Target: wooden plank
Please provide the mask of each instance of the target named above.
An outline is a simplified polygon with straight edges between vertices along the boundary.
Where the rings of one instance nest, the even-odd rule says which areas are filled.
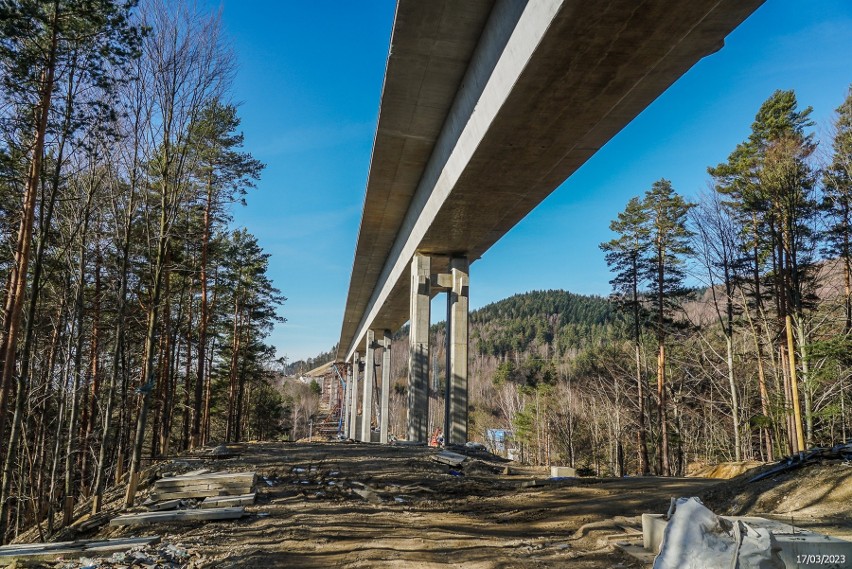
[[[180,506],[181,500],[179,499],[172,499],[170,500],[154,502],[145,506],[152,511],[163,511],[175,509]]]
[[[105,548],[114,548],[126,546],[128,548],[140,545],[147,545],[160,543],[161,538],[157,535],[153,536],[138,537],[122,538],[116,538],[104,540],[86,540],[84,548],[86,551],[101,550]]]
[[[223,487],[232,486],[250,486],[255,482],[250,479],[242,479],[240,480],[191,480],[181,483],[170,482],[161,484],[159,483],[155,483],[155,488],[160,489],[180,489],[189,487],[206,486],[219,486]]]
[[[605,535],[604,538],[607,541],[628,541],[632,539],[639,539],[643,537],[643,535],[641,532],[637,533],[631,533],[621,533],[617,534]]]
[[[6,552],[21,549],[31,549],[35,547],[40,547],[44,549],[55,549],[71,547],[78,542],[70,541],[65,541],[63,542],[33,543],[11,544],[0,547],[0,555]]]
[[[175,476],[175,478],[179,478],[195,476],[210,473],[210,469],[204,468],[188,472]]]
[[[128,514],[119,516],[110,521],[111,526],[145,525],[172,522],[209,521],[227,519],[237,519],[245,514],[245,507],[232,507],[230,508],[222,508],[179,510],[168,512],[151,512],[135,514]]]
[[[163,488],[153,488],[152,495],[160,495],[174,493],[199,493],[200,496],[221,495],[238,495],[251,492],[254,486],[249,484],[233,485],[224,485],[207,484],[203,485],[195,485],[183,487]]]
[[[155,485],[168,485],[172,484],[179,485],[185,484],[189,482],[202,481],[215,481],[219,482],[228,481],[252,482],[256,476],[256,472],[240,472],[236,473],[230,472],[217,472],[205,474],[197,474],[190,476],[181,476],[165,477],[155,481]]]
[[[252,488],[247,488],[241,492],[230,492],[216,488],[209,490],[195,490],[188,492],[159,492],[151,494],[151,499],[156,501],[171,500],[185,500],[188,498],[207,498],[211,496],[238,496],[246,493]]]
[[[200,505],[200,508],[209,508],[233,506],[243,506],[255,504],[256,493],[248,493],[238,496],[228,496],[208,497],[203,500]]]
[[[246,483],[228,483],[224,484],[210,483],[197,483],[178,486],[160,486],[154,488],[154,492],[185,492],[199,490],[206,490],[219,489],[232,492],[239,490],[241,494],[249,492],[253,485]]]
[[[169,490],[151,493],[151,499],[157,501],[161,501],[177,499],[198,498],[202,498],[220,496],[234,496],[246,494],[252,492],[252,487],[244,486],[245,487],[225,489],[214,487],[215,488],[198,489],[183,491],[171,491]]]
[[[204,485],[218,485],[222,486],[233,485],[250,485],[254,483],[254,480],[250,478],[230,479],[198,479],[192,478],[185,481],[176,481],[172,480],[163,482],[157,481],[154,486],[161,489],[170,488],[175,488],[175,489],[193,486]]]
[[[52,561],[60,557],[65,558],[87,555],[109,553],[128,550],[140,545],[146,545],[158,543],[160,539],[159,535],[133,538],[119,538],[104,540],[82,540],[70,542],[18,544],[0,547],[0,561],[7,562],[17,559],[23,559],[33,561]]]

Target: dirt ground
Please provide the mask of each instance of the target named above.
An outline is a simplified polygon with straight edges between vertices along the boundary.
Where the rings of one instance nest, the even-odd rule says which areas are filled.
[[[98,533],[76,537],[162,536],[163,543],[186,553],[185,559],[164,567],[256,567],[351,568],[372,567],[416,569],[458,567],[477,569],[518,568],[638,568],[644,565],[616,550],[606,537],[623,531],[612,522],[638,526],[641,513],[666,511],[671,497],[699,496],[720,513],[796,513],[796,524],[808,518],[813,526],[823,524],[825,533],[851,534],[852,468],[831,464],[803,469],[783,480],[769,479],[749,486],[745,475],[733,480],[682,478],[565,479],[549,482],[545,469],[523,468],[483,452],[472,452],[459,471],[431,459],[438,450],[420,447],[332,443],[249,443],[237,446],[239,457],[219,461],[173,460],[150,469],[147,483],[160,475],[206,467],[229,471],[256,470],[258,474],[258,501],[241,520],[185,525],[167,524],[151,527],[102,527]],[[103,562],[89,567],[130,567],[134,564]],[[72,563],[46,565],[65,568],[86,566]],[[791,499],[806,487],[811,496]]]

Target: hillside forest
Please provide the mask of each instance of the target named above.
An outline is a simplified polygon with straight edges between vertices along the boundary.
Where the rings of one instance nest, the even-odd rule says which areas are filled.
[[[811,107],[801,108],[793,91],[775,91],[758,109],[748,138],[733,148],[726,162],[708,167],[708,186],[694,201],[684,198],[664,177],[630,200],[609,226],[614,237],[600,246],[613,276],[608,297],[579,296],[562,291],[542,291],[516,295],[470,313],[470,437],[497,448],[494,431],[506,431],[521,460],[536,464],[566,464],[600,475],[652,474],[683,475],[691,462],[772,460],[815,446],[830,446],[851,437],[850,376],[852,369],[852,311],[850,260],[852,231],[852,91],[839,107],[831,125],[820,125],[832,136],[818,142]],[[391,433],[405,434],[408,349],[405,329],[395,337],[392,353]],[[443,424],[446,337],[442,323],[432,326],[431,426],[434,432]],[[291,369],[317,366],[334,357],[334,349],[308,362],[296,362]]]
[[[0,270],[3,308],[0,342],[0,539],[4,542],[35,521],[42,537],[67,524],[75,506],[90,498],[93,512],[100,510],[104,489],[115,482],[127,485],[126,504],[133,504],[140,470],[152,460],[218,441],[270,436],[270,417],[280,412],[282,397],[267,381],[276,364],[274,349],[264,343],[285,299],[267,277],[268,257],[248,230],[231,227],[230,213],[254,186],[265,166],[244,150],[237,108],[229,98],[236,65],[216,14],[197,13],[185,3],[151,0],[138,7],[134,1],[20,0],[0,3]]]

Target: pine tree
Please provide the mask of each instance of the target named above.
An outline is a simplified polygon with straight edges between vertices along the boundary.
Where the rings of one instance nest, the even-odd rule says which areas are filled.
[[[661,475],[671,475],[669,449],[669,428],[667,416],[667,378],[666,343],[676,325],[674,315],[686,291],[683,286],[685,275],[685,256],[692,253],[690,242],[691,232],[686,228],[687,215],[692,205],[676,193],[668,180],[662,179],[653,184],[650,190],[645,193],[642,204],[648,218],[649,236],[648,256],[643,268],[643,277],[648,283],[650,293],[654,300],[650,307],[651,319],[657,342],[657,379],[658,419],[661,442],[658,454],[658,465]]]
[[[203,214],[199,277],[201,292],[197,355],[198,362],[194,393],[193,418],[190,445],[195,446],[202,443],[202,416],[209,416],[210,410],[204,406],[203,396],[207,373],[206,357],[208,329],[210,322],[210,312],[208,262],[211,239],[216,221],[224,221],[223,207],[241,198],[259,177],[264,165],[247,154],[238,151],[243,142],[243,135],[234,133],[240,124],[234,105],[225,105],[214,99],[201,112],[192,134],[195,163],[195,175],[199,188],[203,188],[202,208]]]
[[[845,300],[845,321],[844,330],[847,335],[852,331],[852,87],[850,87],[847,97],[842,105],[837,110],[831,162],[824,172],[823,179],[825,198],[825,208],[829,221],[828,231],[825,237],[826,241],[825,253],[839,260],[843,269]]]
[[[635,356],[635,373],[638,390],[638,436],[640,471],[642,475],[650,474],[647,443],[645,392],[645,379],[642,372],[641,353],[641,330],[645,317],[645,311],[640,298],[640,288],[642,284],[642,267],[650,246],[649,237],[649,215],[638,198],[634,197],[628,203],[624,211],[619,214],[617,219],[610,224],[610,230],[619,236],[599,246],[605,253],[605,257],[611,271],[615,272],[615,276],[610,282],[622,309],[630,313],[632,318],[632,334]]]

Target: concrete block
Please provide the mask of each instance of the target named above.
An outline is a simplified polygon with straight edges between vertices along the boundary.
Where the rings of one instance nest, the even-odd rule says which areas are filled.
[[[667,524],[663,514],[642,514],[643,548],[656,554],[659,550],[665,528]]]
[[[576,477],[576,469],[571,467],[561,466],[551,466],[550,478],[567,477]]]

